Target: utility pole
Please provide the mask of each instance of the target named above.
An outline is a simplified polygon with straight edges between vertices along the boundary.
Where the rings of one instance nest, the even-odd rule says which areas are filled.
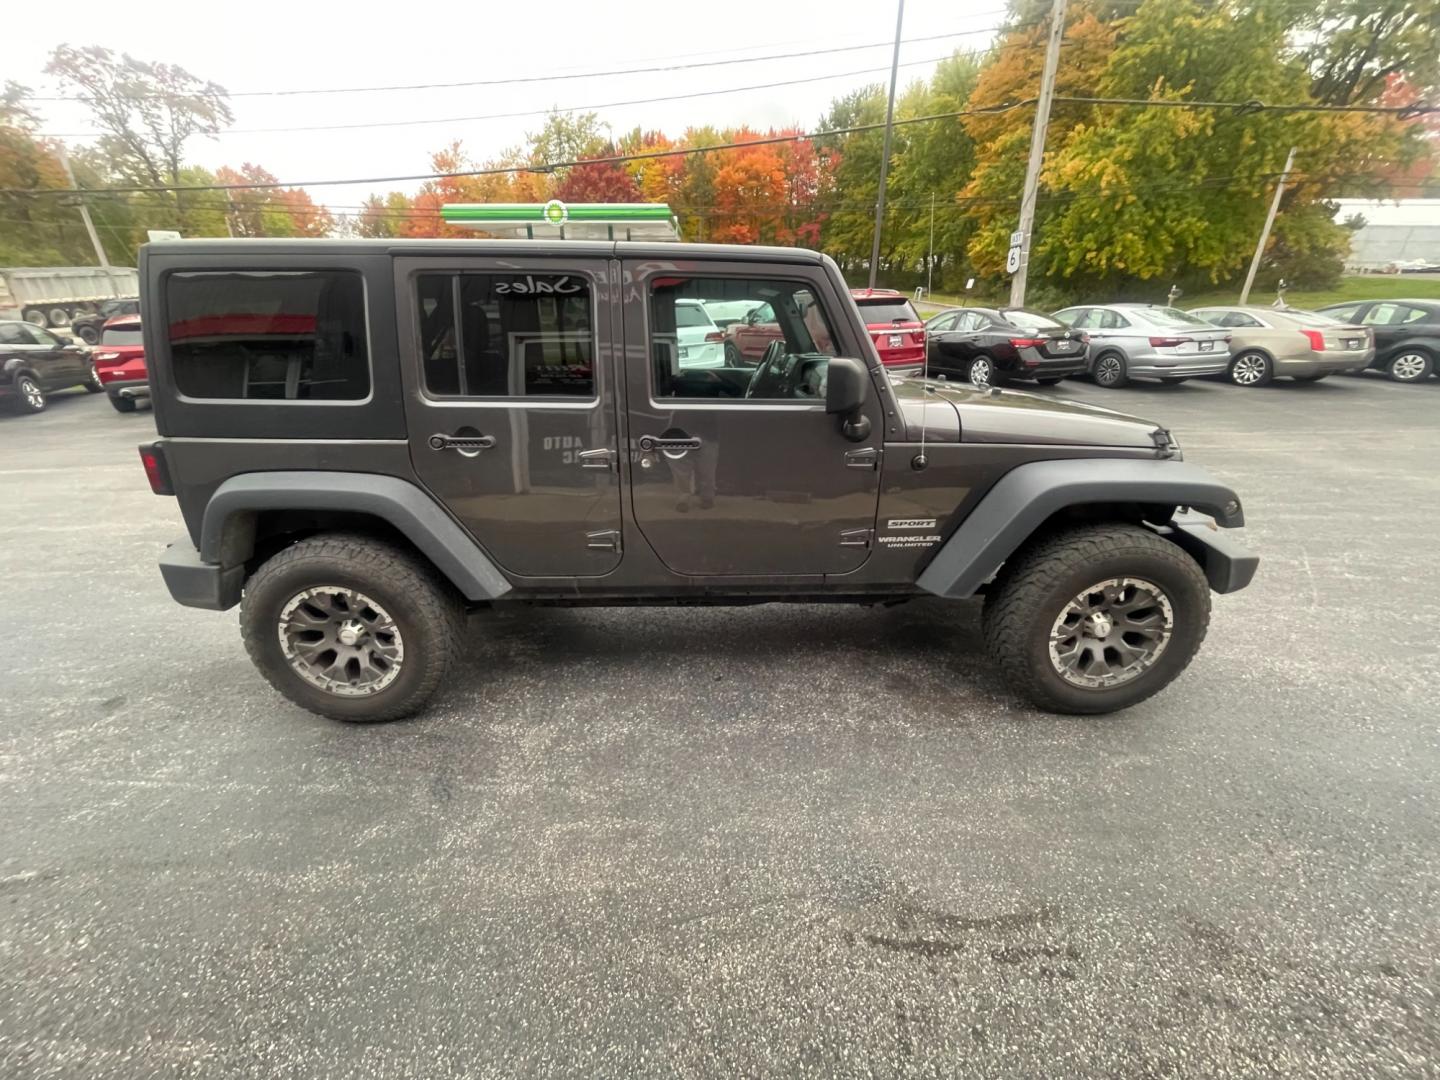
[[[1296,148],[1292,147],[1289,152],[1261,233],[1239,300],[1240,305],[1247,304],[1278,209],[1286,182],[1291,171],[1296,153]]]
[[[79,210],[98,262],[104,270],[113,295],[118,297],[122,294],[116,285],[107,256],[99,238],[83,196],[79,195],[78,204]],[[58,155],[70,187],[78,190],[78,186],[70,164],[66,148],[63,142],[58,142]]]
[[[883,225],[888,167],[890,154],[899,57],[904,10],[904,0],[898,0],[897,21],[885,126],[884,130],[871,258],[869,268],[868,284],[871,289],[875,289]]]
[[[930,205],[929,237],[927,267],[926,300],[930,299],[932,295],[934,255],[934,225],[935,203],[935,194],[932,190]]]
[[[1064,32],[1066,0],[1053,0],[1050,31],[1047,44],[1021,204],[1019,226],[1017,230],[1019,253],[1018,267],[1013,271],[1010,307],[1023,307],[1026,293],[1029,258],[1039,175],[1042,167],[1046,136],[1054,91],[1060,50]]]

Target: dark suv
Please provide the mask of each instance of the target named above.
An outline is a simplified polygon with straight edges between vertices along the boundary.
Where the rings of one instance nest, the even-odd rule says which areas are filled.
[[[869,605],[984,594],[983,630],[998,666],[1021,696],[1049,710],[1099,714],[1147,699],[1185,669],[1207,631],[1211,590],[1228,593],[1249,583],[1258,561],[1214,529],[1244,523],[1236,493],[1186,462],[1167,430],[1111,411],[888,374],[834,262],[807,250],[616,242],[189,241],[148,245],[141,253],[145,343],[159,441],[140,450],[153,489],[177,495],[188,532],[162,556],[161,571],[177,602],[221,611],[240,603],[243,640],[259,670],[289,699],[324,715],[357,722],[395,718],[421,707],[457,656],[466,612],[487,606],[851,601]],[[755,365],[688,366],[679,353],[676,306],[768,303],[780,332]]]

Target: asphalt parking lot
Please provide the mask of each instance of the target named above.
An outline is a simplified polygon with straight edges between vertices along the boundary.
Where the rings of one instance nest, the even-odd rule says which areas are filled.
[[[153,564],[181,528],[175,502],[150,495],[133,447],[154,431],[150,414],[116,415],[102,397],[62,394],[40,417],[0,417],[0,605],[6,648],[0,667],[0,1077],[396,1077],[575,1076],[1414,1077],[1440,1075],[1440,658],[1440,380],[1405,388],[1372,376],[1243,391],[1212,382],[1107,392],[1074,382],[1046,393],[1112,404],[1172,426],[1187,455],[1240,490],[1262,566],[1252,589],[1216,600],[1210,636],[1191,670],[1158,698],[1109,719],[1058,718],[1018,708],[980,657],[975,605],[918,603],[883,612],[826,606],[690,610],[547,610],[475,619],[468,665],[419,720],[371,728],[336,725],[289,706],[249,666],[235,618],[174,606]]]

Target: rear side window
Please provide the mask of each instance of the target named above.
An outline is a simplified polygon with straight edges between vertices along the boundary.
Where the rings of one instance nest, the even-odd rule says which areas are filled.
[[[441,397],[535,397],[592,399],[596,396],[595,343],[591,286],[587,278],[573,274],[533,274],[432,273],[417,276],[418,318],[426,393]]]
[[[1061,322],[1041,314],[1021,309],[1009,309],[1001,313],[1005,319],[1013,325],[1025,330],[1063,330],[1064,326]]]
[[[215,272],[171,274],[166,281],[166,297],[171,364],[179,393],[189,398],[273,401],[356,401],[370,396],[370,378],[363,281],[357,272],[328,270],[292,272]]]

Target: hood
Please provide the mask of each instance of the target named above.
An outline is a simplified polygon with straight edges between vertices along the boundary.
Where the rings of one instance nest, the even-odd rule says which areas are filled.
[[[1163,429],[1153,422],[1097,406],[1051,398],[1040,394],[1013,390],[978,390],[961,383],[892,376],[892,384],[911,433],[918,437],[922,397],[927,399],[927,438],[935,441],[1137,447],[1156,449],[1155,432]],[[956,418],[938,426],[936,404],[947,404]],[[955,437],[943,434],[952,425],[959,426]],[[936,439],[937,425],[942,434]]]

